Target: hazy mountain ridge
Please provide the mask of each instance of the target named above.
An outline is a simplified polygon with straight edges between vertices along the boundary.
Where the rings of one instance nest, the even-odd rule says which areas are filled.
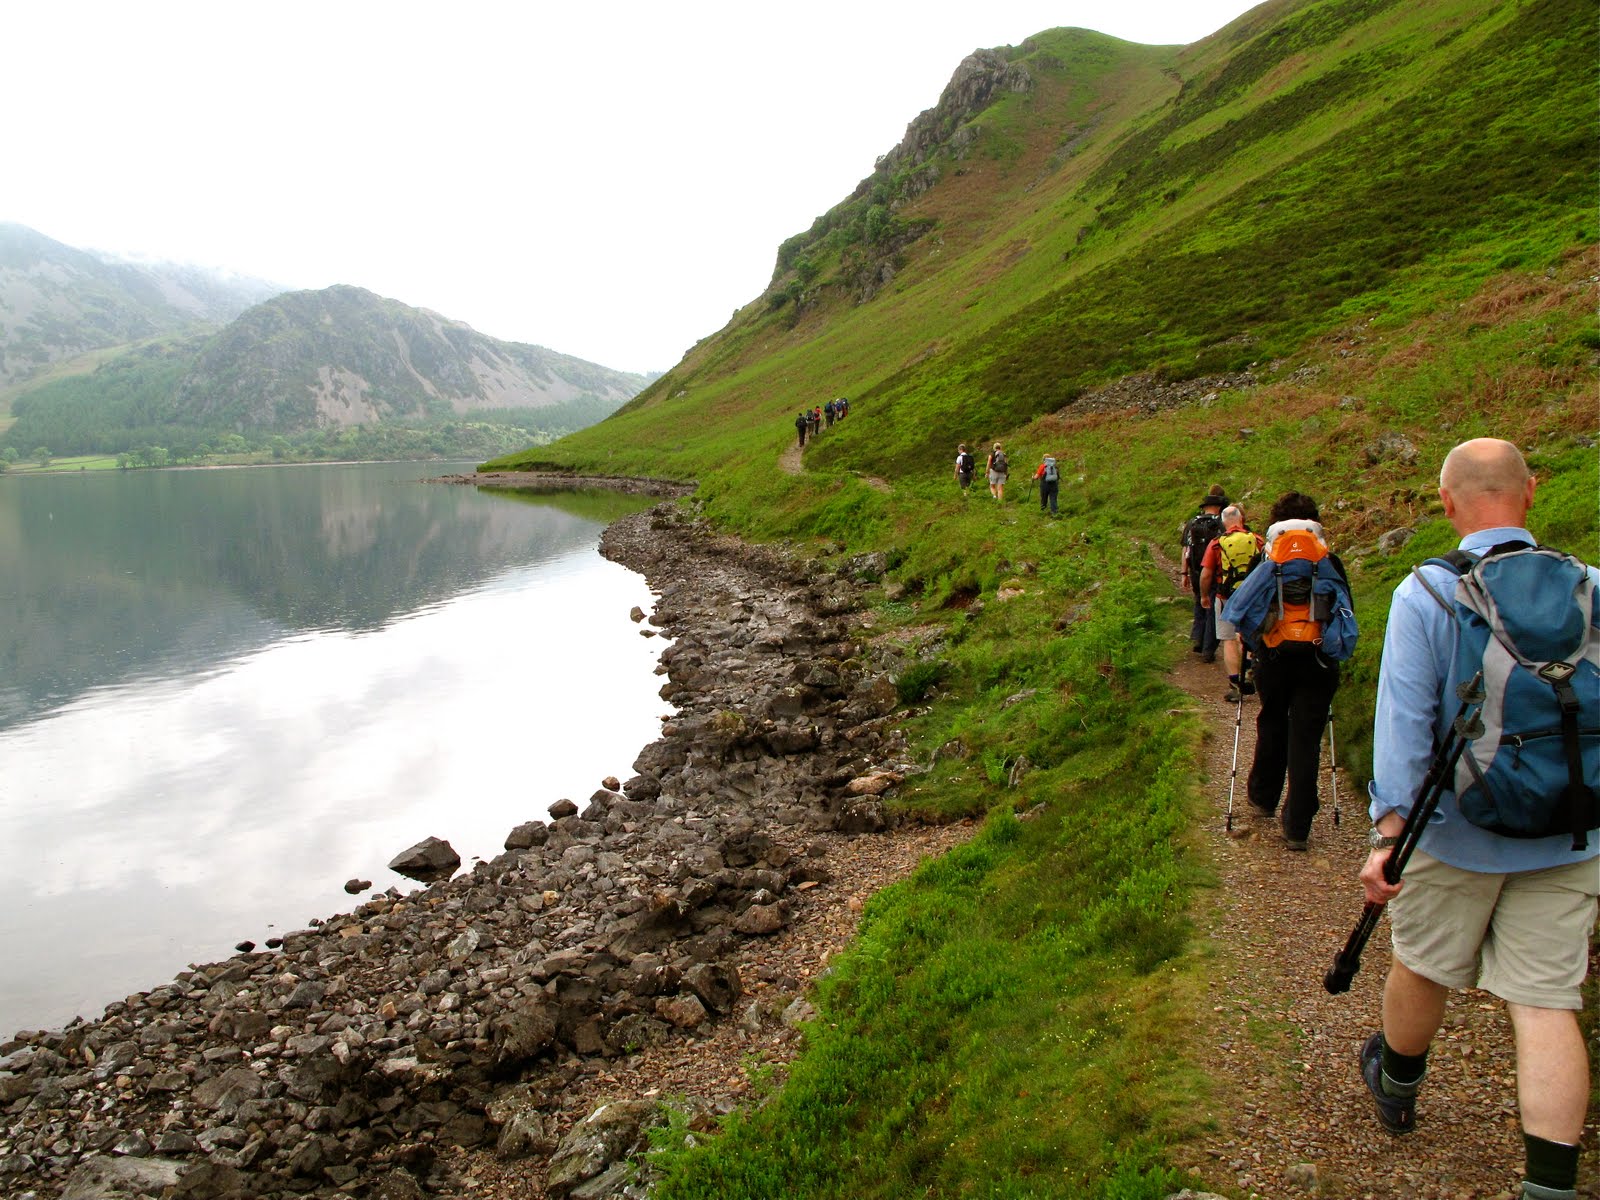
[[[169,333],[219,325],[284,289],[266,281],[180,264],[133,262],[65,245],[24,226],[0,222],[0,387],[27,381],[55,364],[89,351],[113,347]]]
[[[357,287],[338,285],[324,290],[291,292],[254,307],[206,342],[178,390],[177,409],[183,418],[201,426],[283,431],[351,426],[384,421],[429,421],[490,411],[538,409],[586,399],[615,409],[647,383],[649,377],[607,368],[537,346],[500,341],[430,311],[411,307]]]
[[[271,449],[281,457],[288,437],[308,456],[409,457],[423,452],[473,458],[584,427],[614,411],[655,377],[614,370],[542,347],[491,338],[458,321],[347,285],[289,293],[269,284],[196,267],[121,262],[63,245],[18,225],[0,226],[0,388],[11,382],[13,422],[0,439],[17,455],[47,448],[54,455],[117,453],[168,446],[177,459],[201,458],[225,444],[235,454]]]

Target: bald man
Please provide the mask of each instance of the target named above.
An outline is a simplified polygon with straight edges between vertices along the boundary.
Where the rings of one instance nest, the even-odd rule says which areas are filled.
[[[1453,793],[1445,793],[1399,885],[1383,879],[1383,865],[1417,794],[1436,746],[1442,744],[1459,702],[1444,692],[1456,645],[1456,621],[1412,574],[1394,590],[1379,676],[1370,798],[1373,850],[1359,874],[1368,900],[1389,905],[1393,956],[1383,995],[1382,1032],[1371,1035],[1360,1053],[1362,1072],[1383,1127],[1395,1134],[1410,1132],[1429,1047],[1442,1022],[1448,990],[1476,986],[1504,999],[1516,1039],[1516,1076],[1526,1154],[1525,1200],[1573,1200],[1589,1083],[1586,1049],[1577,1018],[1600,887],[1600,840],[1591,835],[1585,850],[1573,851],[1570,835],[1513,840],[1467,822]],[[1476,557],[1508,542],[1536,543],[1525,522],[1537,486],[1518,449],[1509,442],[1485,438],[1462,443],[1449,453],[1441,470],[1439,492],[1446,516],[1461,536],[1460,549]],[[1453,595],[1456,577],[1444,566],[1426,564],[1419,569],[1443,598]]]

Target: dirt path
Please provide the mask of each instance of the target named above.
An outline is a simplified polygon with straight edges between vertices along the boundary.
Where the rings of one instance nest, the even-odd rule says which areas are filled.
[[[1341,824],[1334,827],[1325,740],[1320,801],[1308,853],[1287,850],[1275,822],[1254,817],[1242,791],[1254,748],[1255,701],[1244,704],[1232,835],[1224,830],[1237,706],[1224,703],[1221,668],[1188,655],[1173,678],[1192,697],[1212,730],[1203,753],[1210,810],[1201,835],[1215,865],[1219,885],[1197,914],[1212,949],[1207,1057],[1218,1077],[1218,1129],[1194,1146],[1189,1163],[1211,1186],[1232,1196],[1316,1196],[1355,1200],[1486,1200],[1517,1195],[1524,1154],[1516,1114],[1514,1056],[1503,1004],[1485,992],[1452,995],[1442,1034],[1435,1044],[1414,1134],[1398,1139],[1379,1129],[1356,1067],[1357,1050],[1378,1022],[1381,985],[1390,959],[1387,922],[1373,935],[1350,993],[1332,997],[1322,988],[1322,977],[1360,914],[1362,897],[1355,876],[1366,855],[1366,800],[1340,772]],[[1578,1195],[1600,1195],[1595,1147],[1600,1135],[1591,1111]]]

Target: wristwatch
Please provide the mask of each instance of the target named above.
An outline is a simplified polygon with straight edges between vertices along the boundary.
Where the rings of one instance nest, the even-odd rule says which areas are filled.
[[[1372,850],[1379,850],[1388,849],[1396,845],[1401,839],[1397,836],[1381,835],[1377,827],[1373,826],[1369,831],[1368,838],[1369,845]]]

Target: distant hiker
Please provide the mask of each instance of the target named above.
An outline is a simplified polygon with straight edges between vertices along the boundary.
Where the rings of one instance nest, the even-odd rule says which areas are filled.
[[[838,397],[835,401],[839,419],[841,419],[848,413],[849,407],[849,402],[847,397]]]
[[[1261,560],[1264,544],[1263,537],[1248,530],[1242,510],[1231,504],[1221,512],[1224,534],[1211,542],[1204,552],[1198,590],[1203,605],[1212,610],[1215,636],[1221,648],[1230,685],[1225,696],[1227,703],[1237,703],[1243,695],[1254,694],[1255,686],[1243,673],[1243,648],[1235,627],[1221,616],[1223,606],[1239,585]]]
[[[1035,473],[1035,477],[1039,485],[1039,498],[1041,514],[1047,510],[1053,516],[1058,515],[1057,508],[1060,475],[1057,461],[1053,456],[1046,454]]]
[[[963,498],[968,496],[975,469],[975,458],[968,450],[967,445],[963,443],[958,445],[958,452],[955,459],[955,477],[962,491]]]
[[[810,426],[810,434],[814,437],[820,432],[821,422],[821,411],[819,407],[814,407],[811,411],[809,420]]]
[[[810,424],[809,415],[803,411],[798,413],[795,419],[795,425],[797,432],[799,445],[802,449],[806,441],[807,432]]]
[[[836,418],[836,401],[830,400],[824,406],[824,417],[826,427],[831,428]]]
[[[1008,461],[1000,442],[995,442],[987,463],[987,478],[991,494],[996,501],[1003,502],[1003,494],[1008,472]]]
[[[1370,803],[1372,853],[1359,873],[1368,901],[1388,908],[1393,954],[1383,993],[1381,1030],[1365,1040],[1358,1059],[1381,1126],[1394,1134],[1410,1133],[1431,1043],[1440,1028],[1449,989],[1480,988],[1503,999],[1515,1035],[1516,1081],[1525,1150],[1524,1200],[1574,1200],[1590,1080],[1585,1041],[1577,1016],[1597,912],[1596,792],[1600,790],[1595,728],[1600,722],[1600,609],[1594,600],[1600,572],[1558,551],[1539,549],[1525,524],[1537,485],[1516,445],[1486,437],[1457,445],[1443,461],[1438,492],[1447,518],[1461,538],[1457,552],[1419,565],[1393,592],[1377,687]],[[1477,715],[1486,731],[1472,737],[1398,884],[1384,879],[1383,865],[1420,791],[1435,748],[1445,743],[1462,702],[1455,685],[1481,671],[1489,684]],[[1463,1111],[1458,1097],[1442,1096],[1450,1136],[1473,1136],[1455,1123]],[[1485,1083],[1505,1078],[1501,1065],[1473,1058]],[[1503,837],[1512,814],[1545,819]]]
[[[1205,662],[1214,662],[1217,643],[1212,612],[1203,605],[1199,583],[1202,561],[1207,546],[1223,533],[1220,511],[1229,504],[1221,485],[1213,485],[1199,505],[1200,511],[1186,522],[1181,530],[1182,588],[1191,594],[1193,609],[1190,636],[1193,652],[1200,655]]]
[[[1340,683],[1340,662],[1354,650],[1356,630],[1347,577],[1340,560],[1328,550],[1315,501],[1294,490],[1281,496],[1272,508],[1264,558],[1236,589],[1219,615],[1247,640],[1256,663],[1255,682],[1260,703],[1255,754],[1247,783],[1247,798],[1261,816],[1276,816],[1288,781],[1280,820],[1285,846],[1294,851],[1306,851],[1313,819],[1319,807],[1317,791],[1321,744],[1334,693]]]

